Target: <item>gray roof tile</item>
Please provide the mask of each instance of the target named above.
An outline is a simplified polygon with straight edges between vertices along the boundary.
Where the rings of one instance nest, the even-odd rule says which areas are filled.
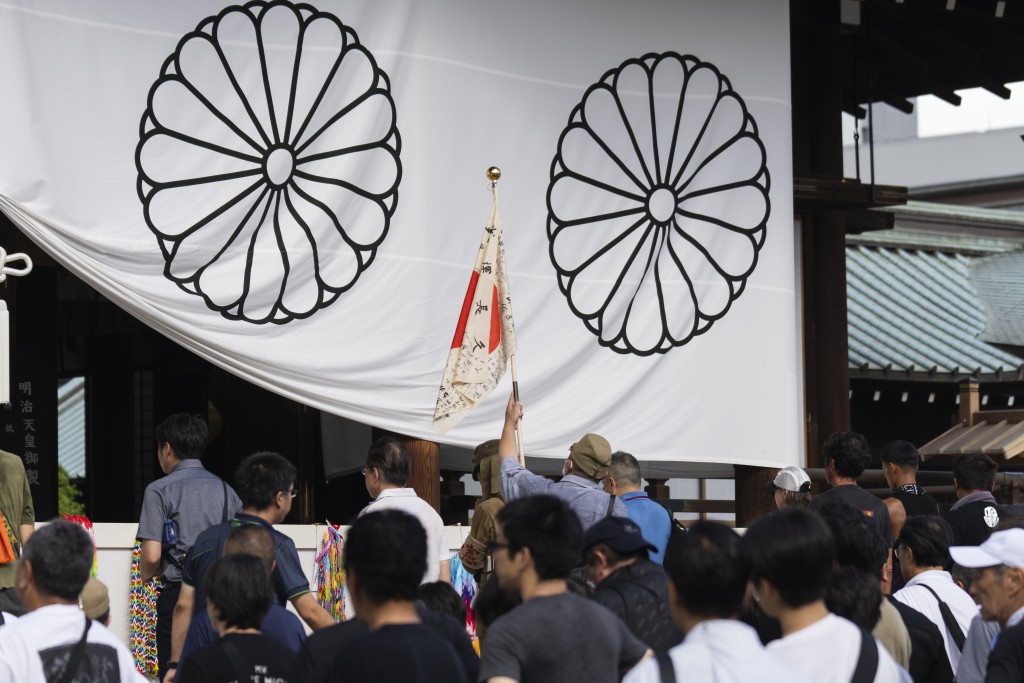
[[[991,376],[1020,368],[1024,360],[979,338],[986,324],[982,303],[970,280],[971,257],[963,253],[914,248],[911,241],[892,240],[891,246],[874,246],[852,241],[847,247],[847,289],[850,367],[855,371],[883,371],[919,375],[935,370],[935,378],[977,374]],[[965,240],[965,251],[979,252],[969,249],[969,240]]]

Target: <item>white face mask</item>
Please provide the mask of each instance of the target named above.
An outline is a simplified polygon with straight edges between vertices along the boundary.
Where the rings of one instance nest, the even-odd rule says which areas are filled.
[[[566,476],[569,472],[571,464],[571,460],[567,459],[563,464],[562,476]]]

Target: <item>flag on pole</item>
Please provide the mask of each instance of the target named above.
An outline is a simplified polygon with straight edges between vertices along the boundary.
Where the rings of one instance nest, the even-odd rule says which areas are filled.
[[[496,186],[492,187],[493,203],[464,300],[439,391],[433,419],[434,430],[443,435],[456,425],[494,390],[505,371],[508,360],[516,352],[516,342],[503,246],[502,228]]]

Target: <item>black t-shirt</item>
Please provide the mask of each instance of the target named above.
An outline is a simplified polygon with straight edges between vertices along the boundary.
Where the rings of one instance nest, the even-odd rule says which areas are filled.
[[[245,634],[229,633],[216,642],[195,651],[184,661],[175,679],[176,683],[229,683],[236,680],[248,683],[296,683],[300,680],[295,674],[295,654],[275,640],[261,634]]]
[[[938,505],[932,496],[922,489],[918,488],[918,492],[914,493],[903,490],[895,490],[892,496],[902,503],[907,517],[926,515],[939,515]]]
[[[809,505],[811,509],[818,511],[828,503],[837,501],[845,503],[861,511],[871,519],[872,523],[886,541],[887,547],[892,548],[893,542],[891,524],[887,508],[882,500],[866,491],[857,485],[843,485],[837,486],[814,497]]]
[[[987,540],[993,529],[999,522],[1002,516],[1002,510],[993,500],[980,500],[969,503],[947,513],[944,519],[950,524],[953,532],[953,545],[962,546],[977,546]]]
[[[999,636],[993,649],[989,656],[987,672],[985,679],[986,683],[1018,683],[1024,679],[1024,622],[1004,630]]]
[[[366,623],[353,619],[315,632],[309,636],[298,655],[298,672],[303,683],[325,683],[330,680],[333,663],[340,650],[353,640],[369,633]],[[464,626],[451,616],[432,611],[417,603],[417,611],[423,624],[452,646],[462,665],[468,683],[476,683],[480,662]]]
[[[892,498],[901,502],[907,518],[925,515],[939,515],[938,506],[935,500],[921,488],[914,485],[908,485],[894,491]],[[894,552],[893,559],[893,573],[891,590],[895,592],[906,586],[902,575],[898,556]]]
[[[466,678],[462,665],[453,648],[424,624],[395,624],[385,626],[352,640],[337,653],[328,676],[329,681],[346,683],[471,683]]]

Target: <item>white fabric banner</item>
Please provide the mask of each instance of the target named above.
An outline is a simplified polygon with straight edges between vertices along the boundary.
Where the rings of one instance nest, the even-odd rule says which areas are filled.
[[[467,3],[463,0],[219,4],[205,1],[0,1],[0,207],[23,231],[67,268],[132,314],[199,355],[263,387],[347,419],[434,441],[432,411],[490,198],[484,171],[499,165],[506,253],[518,333],[518,364],[528,455],[563,458],[577,436],[593,430],[641,459],[781,466],[796,463],[802,450],[801,366],[791,190],[788,6],[786,0],[577,0]],[[508,377],[496,393],[441,440],[465,448],[499,435]]]

